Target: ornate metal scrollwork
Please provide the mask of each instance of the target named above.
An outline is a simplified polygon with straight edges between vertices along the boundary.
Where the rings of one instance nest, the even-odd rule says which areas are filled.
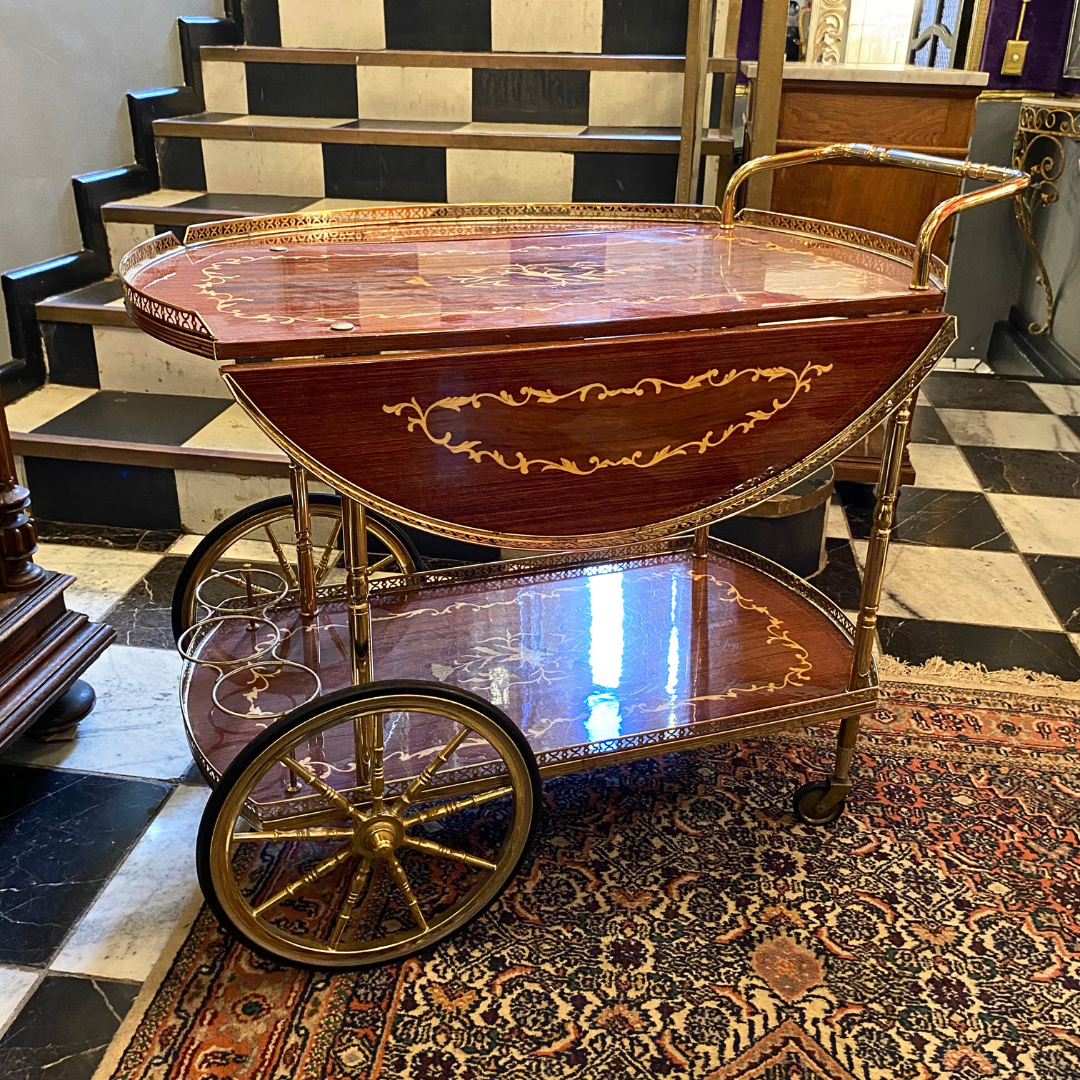
[[[1054,319],[1057,300],[1033,232],[1033,219],[1036,210],[1056,202],[1059,198],[1058,183],[1064,171],[1065,155],[1063,139],[1080,139],[1080,106],[1073,102],[1048,99],[1041,101],[1023,101],[1014,142],[1012,163],[1014,167],[1026,171],[1031,177],[1030,187],[1016,196],[1014,205],[1017,221],[1037,266],[1036,282],[1044,289],[1047,311],[1043,323],[1031,322],[1027,330],[1034,335],[1049,334]]]

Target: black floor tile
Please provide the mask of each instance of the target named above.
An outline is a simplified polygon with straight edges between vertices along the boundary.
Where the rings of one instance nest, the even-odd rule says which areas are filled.
[[[983,489],[990,492],[1068,498],[1080,498],[1080,453],[974,446],[963,446],[962,451]]]
[[[1078,436],[1080,436],[1080,416],[1060,416],[1061,421],[1065,424]]]
[[[206,190],[205,170],[201,139],[197,138],[176,136],[158,136],[155,140],[161,187],[190,190]]]
[[[913,411],[913,416],[911,428],[911,442],[950,445],[953,441],[935,409],[928,406],[917,406]]]
[[[39,325],[48,364],[49,382],[95,388],[99,387],[99,376],[93,328],[92,324],[57,321],[41,321]]]
[[[841,538],[826,538],[827,563],[823,570],[808,580],[845,611],[853,611],[858,609],[861,589],[861,579],[853,550],[849,541]]]
[[[24,461],[35,512],[50,520],[99,524],[142,530],[179,530],[181,526],[179,505],[174,470],[154,467],[31,457],[26,457]]]
[[[6,1080],[90,1080],[107,1047],[140,990],[139,985],[65,975],[47,975],[0,1040],[0,1075]]]
[[[232,404],[226,399],[176,395],[100,391],[34,430],[44,433],[78,438],[103,439],[180,446]]]
[[[65,771],[0,764],[0,928],[0,961],[35,966],[45,965],[75,922],[80,917],[170,793],[169,784]],[[0,1076],[9,1076],[1,1067]]]
[[[1043,554],[1039,555],[1028,554],[1024,557],[1043,591],[1065,629],[1070,632],[1080,632],[1080,559]]]
[[[1065,633],[879,616],[878,633],[883,653],[914,665],[919,665],[936,656],[952,662],[981,663],[991,670],[1009,670],[1017,667],[1052,674],[1067,680],[1080,680],[1080,656]]]
[[[445,147],[393,145],[341,144],[325,143],[322,147],[326,197],[427,202],[445,202],[447,198]]]
[[[282,214],[300,211],[316,200],[309,197],[294,197],[270,195],[248,194],[206,193],[177,204],[170,209],[181,207],[187,209],[205,209],[256,214]]]
[[[472,72],[472,118],[474,122],[588,125],[590,71],[584,70],[505,69],[474,68]]]
[[[589,202],[664,203],[674,201],[678,162],[678,155],[587,152],[575,152],[572,201]]]
[[[358,116],[358,94],[356,72],[353,67],[341,64],[277,63],[258,62],[245,64],[248,108],[249,113],[262,115],[354,118]]]
[[[384,0],[385,47],[389,49],[467,51],[491,51],[491,27],[490,0]],[[686,18],[684,14],[684,36]]]
[[[187,560],[181,556],[165,556],[107,612],[102,620],[117,631],[117,644],[169,650],[175,648],[171,620],[171,607],[173,592],[180,573]]]
[[[901,491],[896,510],[892,537],[895,541],[926,546],[1006,551],[1017,550],[986,497],[980,492],[957,491],[904,487]],[[872,526],[873,504],[867,505],[865,500],[859,500],[859,504],[845,506],[852,538],[868,540]]]
[[[933,372],[923,384],[922,394],[930,404],[938,408],[1045,413],[1052,411],[1024,381],[1005,379],[991,375],[979,375],[968,373]]]
[[[685,55],[688,0],[603,0],[602,52],[620,54],[652,54]]]
[[[70,544],[76,546],[164,553],[182,535],[181,530],[143,530],[53,521],[34,517],[39,542]]]

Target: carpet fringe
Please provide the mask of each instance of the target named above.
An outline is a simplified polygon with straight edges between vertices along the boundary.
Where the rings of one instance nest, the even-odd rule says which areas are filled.
[[[921,665],[911,665],[891,656],[883,655],[878,658],[878,670],[881,681],[915,682],[954,687],[1021,692],[1035,696],[1048,696],[1071,700],[1080,700],[1080,682],[1066,681],[1053,675],[1017,667],[1009,670],[990,670],[982,663],[950,662],[937,655]]]

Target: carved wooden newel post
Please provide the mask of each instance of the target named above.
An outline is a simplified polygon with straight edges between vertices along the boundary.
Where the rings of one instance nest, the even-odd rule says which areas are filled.
[[[69,737],[75,726],[94,705],[94,689],[78,678],[116,636],[110,627],[89,622],[86,616],[66,610],[63,591],[75,580],[72,576],[45,570],[32,560],[38,544],[27,488],[19,483],[3,402],[0,397],[0,749],[30,728],[40,737]]]

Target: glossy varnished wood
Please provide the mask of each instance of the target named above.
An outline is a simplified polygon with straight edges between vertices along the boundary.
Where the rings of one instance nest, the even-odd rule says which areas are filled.
[[[576,537],[599,536],[678,520],[715,507],[733,495],[763,488],[832,443],[832,457],[845,448],[841,433],[857,438],[870,411],[883,418],[891,389],[913,369],[946,326],[948,315],[924,313],[512,348],[467,350],[361,359],[236,365],[226,376],[238,399],[278,443],[329,483],[397,516],[459,537],[528,545],[538,539],[573,545]]]
[[[131,316],[147,331],[190,350],[223,358],[347,355],[365,351],[531,341],[741,325],[774,320],[938,309],[943,299],[939,287],[917,294],[908,289],[909,267],[897,260],[823,239],[798,237],[741,225],[728,232],[718,227],[716,210],[682,208],[701,220],[663,221],[673,208],[613,208],[613,220],[575,220],[572,212],[533,221],[513,207],[491,220],[387,220],[352,211],[351,225],[332,215],[322,223],[301,215],[190,228],[187,249],[177,248],[126,271]],[[193,313],[183,327],[154,306],[158,304]],[[330,330],[334,322],[351,324],[351,329]],[[406,208],[401,214],[428,212],[423,208]]]
[[[373,597],[374,678],[435,680],[465,687],[496,704],[523,727],[543,771],[560,771],[565,764],[599,765],[603,757],[709,732],[726,739],[757,725],[812,716],[815,705],[845,693],[851,657],[849,637],[804,586],[802,595],[753,564],[754,556],[716,547],[705,562],[683,551],[571,569],[493,578]],[[277,655],[318,669],[325,692],[350,684],[347,622],[343,603],[326,603],[307,626],[293,607],[270,615],[286,634]],[[212,667],[191,667],[184,682],[184,704],[192,740],[212,775],[219,775],[252,735],[253,721],[231,717],[214,706],[209,694],[219,675]],[[386,719],[386,774],[391,784],[418,772],[454,733],[443,720],[415,714],[396,714]],[[225,684],[218,698],[229,709],[282,711],[308,695],[312,680],[298,670],[269,664],[264,685],[246,676]],[[298,759],[332,764],[319,772],[339,784],[351,782],[352,739],[297,747]],[[202,652],[209,659],[247,655],[257,639],[242,620],[222,626]],[[465,748],[448,767],[474,764]],[[266,790],[263,798],[284,798],[284,790]],[[287,778],[283,770],[271,780],[281,788]]]
[[[819,81],[790,79],[783,83],[777,151],[784,152],[841,142],[868,142],[932,155],[965,158],[974,123],[975,103],[980,87]],[[780,170],[776,175],[771,207],[776,211],[847,223],[913,242],[924,219],[936,204],[959,193],[959,181],[952,177],[896,168],[873,168],[826,164],[811,168]],[[947,255],[950,230],[940,232],[933,251],[942,258]]]

